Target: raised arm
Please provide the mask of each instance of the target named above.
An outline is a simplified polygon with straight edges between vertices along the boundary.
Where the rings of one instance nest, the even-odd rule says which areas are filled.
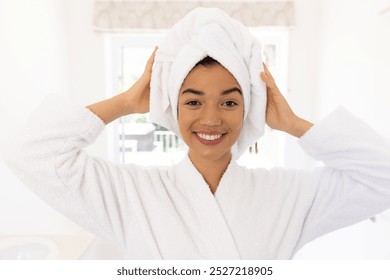
[[[284,97],[279,90],[270,72],[264,63],[264,68],[265,72],[261,72],[260,75],[262,79],[265,83],[267,88],[267,96],[266,117],[266,121],[267,125],[273,129],[283,131],[289,134],[299,138],[300,137],[313,126],[313,124],[297,116],[293,111],[289,105]]]
[[[134,180],[139,169],[117,165],[105,160],[88,155],[84,148],[93,143],[108,123],[121,116],[132,113],[140,113],[148,111],[149,87],[150,75],[154,57],[154,52],[145,69],[145,73],[129,90],[114,97],[91,105],[86,108],[72,103],[67,98],[49,94],[30,117],[26,125],[15,135],[10,136],[6,144],[0,147],[0,153],[6,164],[25,185],[47,203],[73,221],[106,240],[122,248],[126,245],[125,240],[126,228],[131,221],[134,207],[128,200],[137,198]]]
[[[271,75],[265,65],[265,73],[260,73],[267,86],[267,124],[272,128],[284,131],[299,138],[298,142],[305,151],[313,158],[322,162],[326,165],[307,172],[306,177],[309,183],[300,185],[300,189],[309,194],[314,193],[309,205],[295,250],[297,251],[308,242],[320,236],[343,227],[359,222],[390,208],[390,141],[379,134],[366,124],[342,107],[337,108],[328,116],[315,125],[296,116],[280,93]]]
[[[126,91],[111,98],[87,106],[87,108],[95,114],[106,124],[111,122],[118,118],[129,114],[140,113],[145,113],[149,112],[150,84],[152,69],[157,48],[155,48],[147,63],[143,74],[136,82],[133,86]]]

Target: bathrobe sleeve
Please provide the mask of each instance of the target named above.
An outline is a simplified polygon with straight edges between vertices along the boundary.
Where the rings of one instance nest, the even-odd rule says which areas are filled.
[[[359,222],[383,211],[390,207],[390,141],[379,134],[362,121],[351,114],[344,107],[339,107],[327,117],[315,125],[300,138],[299,142],[302,148],[315,159],[325,162],[325,167],[320,167],[311,172],[315,182],[316,190],[310,209],[306,217],[295,251],[299,250],[306,243],[322,235],[343,227]]]
[[[39,107],[32,115],[23,129],[16,135],[9,139],[9,143],[3,146],[1,151],[2,157],[10,169],[20,178],[22,182],[47,203],[69,218],[95,234],[110,242],[115,246],[123,247],[125,224],[130,222],[129,218],[128,203],[125,202],[126,196],[123,179],[123,167],[108,162],[88,155],[83,148],[92,143],[105,127],[104,123],[94,114],[82,106],[76,106],[63,97],[52,95],[48,95]],[[127,181],[125,187],[131,187],[133,182]]]

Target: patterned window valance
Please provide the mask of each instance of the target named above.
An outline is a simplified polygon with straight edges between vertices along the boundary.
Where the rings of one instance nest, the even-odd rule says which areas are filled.
[[[294,3],[292,0],[286,1],[271,0],[255,1],[173,1],[172,0],[166,1],[138,1],[126,0],[122,1],[114,0],[96,0],[94,7],[94,27],[97,32],[124,32],[136,29],[165,29],[169,28],[191,10],[197,7],[215,7],[223,9],[234,18],[240,21],[247,26],[290,26],[294,24]]]

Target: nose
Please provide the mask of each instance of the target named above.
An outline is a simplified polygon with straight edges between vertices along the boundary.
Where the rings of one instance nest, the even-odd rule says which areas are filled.
[[[205,108],[203,109],[201,113],[200,122],[201,125],[212,126],[217,126],[222,124],[222,119],[219,110],[215,108],[210,106],[211,107]]]

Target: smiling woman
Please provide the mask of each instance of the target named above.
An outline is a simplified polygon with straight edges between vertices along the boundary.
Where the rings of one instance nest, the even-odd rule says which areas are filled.
[[[213,194],[214,193],[223,174],[231,159],[231,148],[237,141],[242,129],[243,124],[244,102],[239,84],[231,73],[214,59],[206,57],[193,68],[185,79],[181,87],[178,105],[178,121],[180,133],[182,138],[189,148],[188,155],[192,162],[203,175]]]
[[[51,205],[93,233],[115,245],[129,259],[289,259],[307,243],[324,234],[366,219],[390,207],[390,142],[342,107],[337,109],[315,125],[297,116],[286,101],[267,67],[262,65],[259,42],[247,33],[244,27],[217,9],[196,9],[177,25],[149,58],[142,76],[127,90],[111,98],[83,107],[59,97],[48,96],[18,135],[12,137],[2,151],[5,160],[26,185]],[[88,155],[84,148],[91,144],[111,121],[128,114],[149,112],[161,117],[156,121],[172,126],[188,145],[189,151],[180,162],[167,168],[132,165],[119,165]],[[270,169],[249,169],[237,164],[237,156],[262,134],[265,123],[272,128],[299,138],[298,142],[307,153],[326,165],[312,170],[294,170],[275,167]]]

